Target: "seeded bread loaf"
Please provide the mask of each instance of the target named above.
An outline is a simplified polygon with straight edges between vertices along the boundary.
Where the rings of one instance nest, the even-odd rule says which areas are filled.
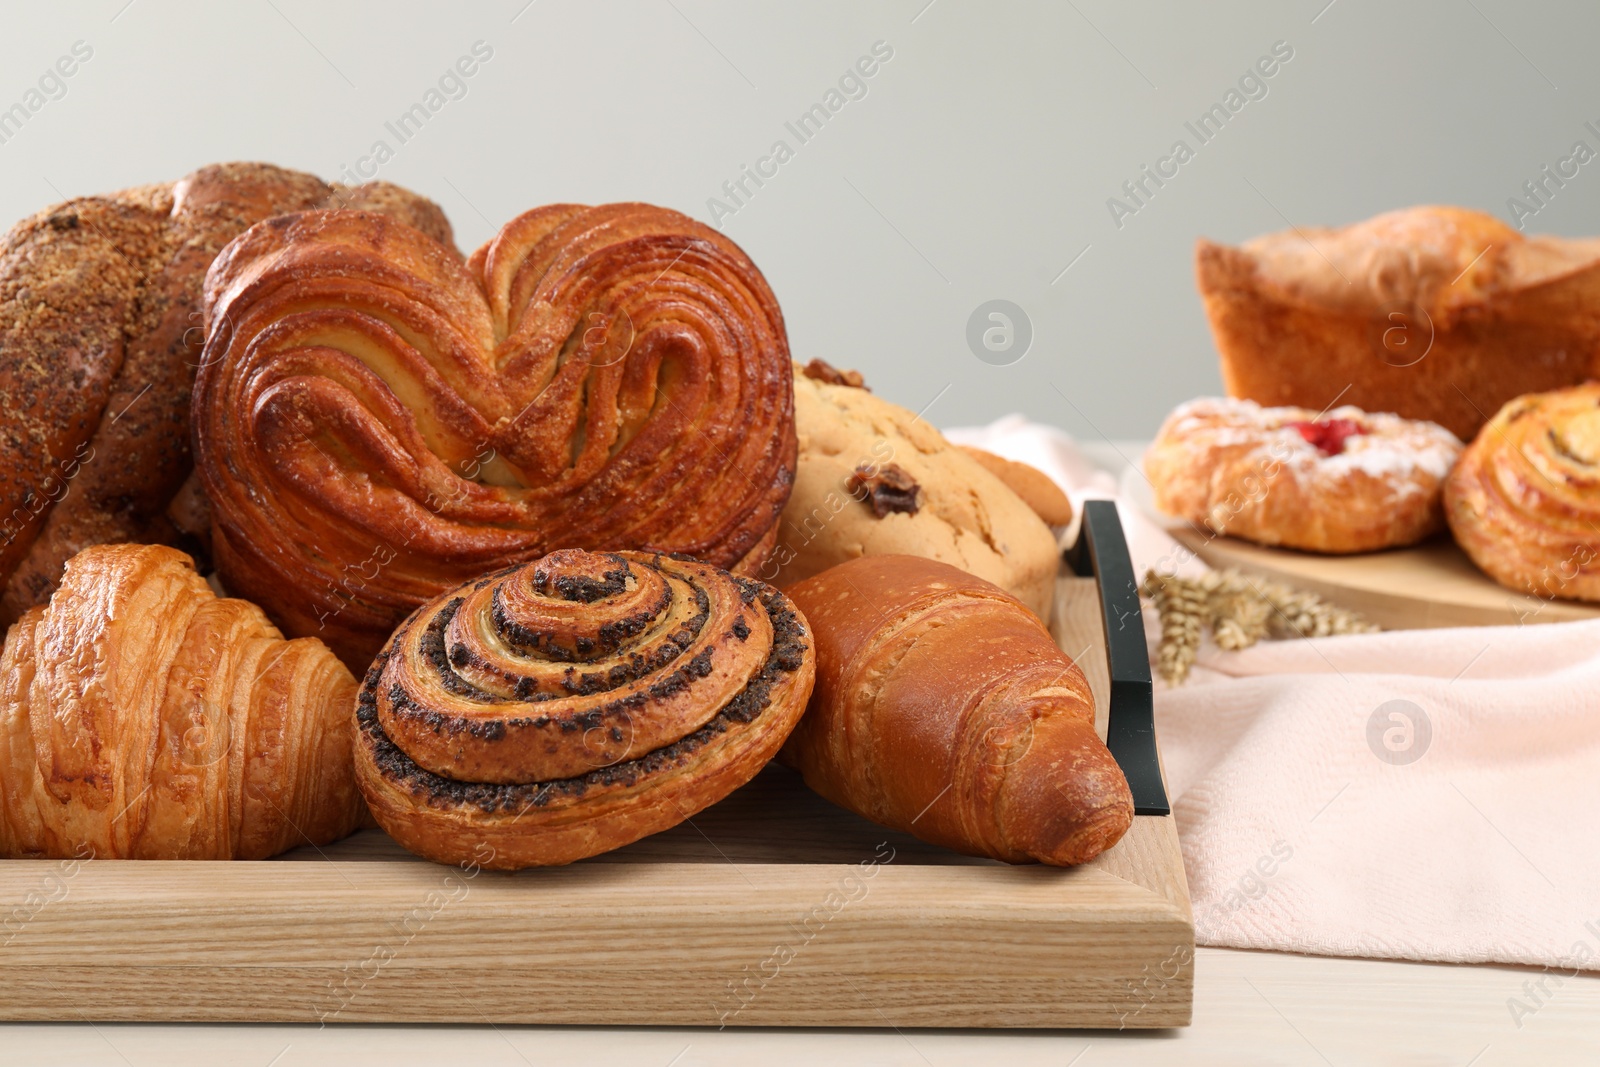
[[[180,540],[166,512],[191,471],[189,398],[205,335],[200,313],[201,286],[212,259],[235,235],[271,215],[317,207],[348,207],[387,212],[449,244],[450,226],[436,204],[384,182],[351,188],[328,185],[314,176],[263,164],[237,163],[207,166],[176,182],[69,200],[19,222],[0,243],[0,561],[0,624],[7,625],[54,590],[66,560],[92,544],[125,541],[173,543]]]

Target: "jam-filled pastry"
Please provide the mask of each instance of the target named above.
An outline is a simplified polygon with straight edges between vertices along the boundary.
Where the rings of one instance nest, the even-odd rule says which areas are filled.
[[[353,779],[350,717],[357,682],[331,652],[316,639],[285,640],[254,604],[216,596],[185,554],[167,547],[121,544],[89,547],[69,561],[49,603],[29,609],[8,632],[0,662],[0,858],[92,856],[97,859],[264,859],[298,845],[324,845],[353,831],[364,811]]]
[[[1500,410],[1466,451],[1444,486],[1447,517],[1457,541],[1479,567],[1504,586],[1545,597],[1600,601],[1600,381],[1572,388],[1520,397]]]
[[[443,864],[471,860],[494,870],[564,864],[613,849],[677,824],[747,783],[778,750],[805,708],[814,680],[815,660],[805,619],[778,590],[687,558],[639,552],[594,553],[566,549],[468,583],[425,604],[406,621],[370,668],[357,703],[356,774],[377,822],[407,849]]]
[[[1263,544],[1333,554],[1372,551],[1416,543],[1443,528],[1442,483],[1461,450],[1460,440],[1439,425],[1344,406],[1322,414],[1304,408],[1266,408],[1247,400],[1204,398],[1182,404],[1168,416],[1143,462],[1159,509],[1215,532]]]
[[[207,277],[207,344],[195,388],[196,463],[211,503],[215,560],[227,587],[261,604],[289,633],[321,635],[359,674],[400,621],[421,603],[490,570],[566,547],[679,551],[742,574],[755,574],[770,552],[796,467],[792,372],[781,311],[760,271],[731,240],[682,214],[648,204],[554,205],[527,212],[510,222],[466,263],[426,234],[381,215],[352,211],[291,214],[254,226],[226,248]]]

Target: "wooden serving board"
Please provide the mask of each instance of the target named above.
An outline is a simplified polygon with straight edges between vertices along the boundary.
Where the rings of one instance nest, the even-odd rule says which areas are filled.
[[[1139,816],[1123,842],[1080,868],[1014,867],[955,854],[862,820],[814,796],[788,769],[772,766],[732,797],[668,832],[571,867],[504,873],[463,871],[413,858],[378,830],[267,862],[0,861],[0,1018],[13,1020],[493,1023],[919,1027],[1171,1027],[1191,1021],[1194,926],[1172,817]],[[1095,580],[1063,577],[1053,629],[1086,670],[1104,721],[1109,685]]]
[[[1386,630],[1558,622],[1600,618],[1600,605],[1541,597],[1505,588],[1483,573],[1447,535],[1407,548],[1345,556],[1331,556],[1263,546],[1213,533],[1157,510],[1148,482],[1136,467],[1129,467],[1119,481],[1120,492],[1180,543],[1214,568],[1230,567],[1276,579],[1323,596],[1336,605],[1357,611]]]
[[[1261,546],[1183,526],[1172,526],[1168,532],[1212,567],[1231,567],[1277,579],[1326,597],[1331,603],[1360,612],[1385,630],[1555,622],[1600,618],[1600,605],[1537,597],[1505,588],[1483,574],[1454,542],[1444,537],[1406,548],[1349,556],[1327,556]]]

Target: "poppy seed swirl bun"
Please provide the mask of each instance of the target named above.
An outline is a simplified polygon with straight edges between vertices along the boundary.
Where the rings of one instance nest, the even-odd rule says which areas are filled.
[[[687,558],[640,552],[595,553],[564,549],[461,586],[417,609],[371,666],[357,701],[357,780],[377,821],[408,850],[442,863],[473,861],[495,870],[563,864],[616,848],[675,825],[745,784],[781,747],[806,706],[814,678],[814,657],[805,619],[779,591]]]

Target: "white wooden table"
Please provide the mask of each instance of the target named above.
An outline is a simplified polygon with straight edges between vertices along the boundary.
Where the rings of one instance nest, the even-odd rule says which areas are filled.
[[[1150,1032],[1038,1032],[902,1030],[824,1031],[424,1027],[15,1024],[0,1028],[0,1063],[7,1065],[158,1067],[192,1063],[252,1067],[356,1067],[418,1063],[505,1067],[554,1064],[626,1064],[630,1067],[696,1067],[700,1065],[904,1065],[908,1067],[984,1064],[1095,1067],[1114,1064],[1257,1065],[1449,1065],[1487,1067],[1600,1063],[1600,976],[1556,981],[1530,969],[1428,965],[1204,949],[1197,951],[1194,1024],[1185,1030]],[[1511,997],[1525,1002],[1545,977],[1545,1004],[1516,1024],[1506,1004]],[[83,990],[85,1009],[93,1004],[93,989]]]

